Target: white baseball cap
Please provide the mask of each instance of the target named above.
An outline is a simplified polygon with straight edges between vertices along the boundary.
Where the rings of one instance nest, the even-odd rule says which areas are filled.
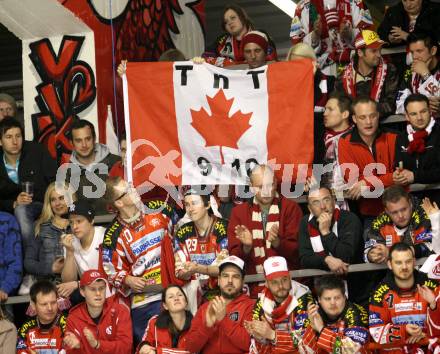
[[[234,265],[239,268],[243,275],[244,275],[244,261],[240,258],[236,256],[228,256],[228,257],[221,261],[219,265],[219,270],[221,271],[225,266],[230,264]]]
[[[286,259],[283,257],[277,256],[273,256],[275,257],[270,257],[265,260],[263,265],[264,269],[265,277],[267,280],[271,280],[280,277],[285,276],[289,276],[289,271],[287,265]]]

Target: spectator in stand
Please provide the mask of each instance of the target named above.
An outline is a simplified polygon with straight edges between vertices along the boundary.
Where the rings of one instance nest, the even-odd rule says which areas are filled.
[[[2,118],[9,117],[16,117],[17,113],[17,106],[16,102],[14,98],[8,94],[4,93],[0,93],[0,121],[4,119]]]
[[[236,256],[229,256],[220,263],[220,272],[218,280],[221,295],[202,305],[199,309],[192,322],[190,330],[186,337],[187,350],[192,353],[216,354],[220,353],[239,354],[249,353],[250,337],[244,326],[244,322],[250,320],[252,316],[252,309],[255,303],[247,295],[243,293],[244,275],[244,261]]]
[[[17,330],[15,326],[3,313],[3,312],[0,306],[0,352],[5,353],[16,353],[17,335]]]
[[[266,34],[260,31],[250,31],[243,36],[242,41],[243,50],[243,54],[245,61],[248,65],[249,69],[255,69],[266,65],[266,60],[268,48],[268,39]]]
[[[377,287],[370,299],[369,314],[369,330],[372,338],[379,346],[379,353],[392,353],[427,352],[427,344],[429,335],[427,331],[428,322],[427,317],[428,307],[430,314],[437,316],[440,309],[440,303],[437,302],[439,290],[436,281],[428,279],[425,274],[415,270],[415,260],[413,248],[405,243],[397,243],[391,247],[387,264],[389,269],[387,275]]]
[[[303,348],[307,348],[305,352],[319,354],[339,352],[344,353],[369,353],[368,346],[369,337],[368,326],[368,314],[363,307],[354,303],[348,301],[345,294],[345,285],[342,279],[334,275],[328,275],[316,278],[316,291],[319,305],[312,302],[308,304],[308,316],[310,323],[306,330],[301,343]]]
[[[388,260],[389,249],[395,244],[401,242],[405,243],[412,247],[416,258],[426,257],[433,253],[440,253],[440,211],[435,203],[431,203],[426,197],[421,204],[417,205],[403,187],[394,185],[385,190],[382,197],[382,201],[385,211],[374,220],[370,229],[366,230],[365,257],[365,261],[375,263],[384,263]]]
[[[317,64],[315,52],[311,46],[305,43],[298,43],[290,48],[286,59],[287,61],[296,60],[307,58],[311,59],[314,69],[314,164],[322,164],[325,155],[324,136],[324,131],[325,131],[323,114],[328,98],[328,94],[333,91],[334,83],[334,77],[325,75],[318,67]]]
[[[188,354],[187,347],[187,335],[190,328],[193,316],[190,311],[187,310],[188,302],[187,296],[181,287],[177,285],[170,285],[162,291],[162,303],[163,309],[159,315],[151,318],[149,322],[142,341],[138,347],[136,353],[139,354],[154,354],[159,351],[173,353]],[[177,350],[174,353],[173,349]]]
[[[126,162],[127,142],[125,133],[120,136],[119,141],[120,150],[121,156],[121,160],[120,160],[116,162],[115,163],[110,170],[109,175],[110,177],[114,176],[118,176],[124,179],[125,179],[126,173]]]
[[[407,45],[408,36],[414,32],[421,32],[434,33],[438,31],[438,26],[440,22],[440,6],[431,2],[430,0],[402,0],[387,9],[384,17],[378,29],[379,36],[393,46],[400,45]]]
[[[66,323],[66,316],[58,312],[57,297],[57,290],[54,284],[47,280],[40,280],[33,284],[30,291],[31,306],[35,308],[36,315],[25,322],[18,331],[17,354],[52,353],[57,353],[62,352],[63,344],[63,340]]]
[[[8,297],[14,293],[21,283],[22,277],[22,248],[20,231],[19,226],[15,218],[10,214],[4,212],[0,212],[0,304],[7,301]],[[2,304],[2,308],[6,316],[11,319],[13,319],[12,310],[8,305],[5,309]]]
[[[61,275],[63,283],[58,285],[58,291],[60,296],[68,298],[75,290],[76,294],[73,299],[75,303],[79,288],[79,280],[83,273],[90,269],[97,269],[99,265],[99,250],[104,238],[105,228],[101,226],[94,226],[95,211],[89,202],[85,200],[79,200],[70,205],[68,213],[72,234],[62,234],[61,241],[64,248],[64,264]]]
[[[348,264],[361,263],[364,244],[362,234],[362,226],[357,216],[353,213],[337,208],[335,203],[335,199],[330,189],[326,187],[321,187],[316,189],[312,188],[308,196],[308,207],[310,214],[303,217],[301,221],[299,235],[299,253],[302,268],[308,269],[308,268],[328,270],[340,275],[348,273]]]
[[[301,210],[296,203],[281,196],[276,192],[277,180],[274,173],[268,165],[257,165],[252,171],[250,177],[250,186],[255,196],[249,201],[234,207],[228,226],[228,245],[229,253],[244,259],[247,265],[246,274],[263,274],[263,264],[266,258],[273,256],[283,256],[287,261],[290,269],[298,269],[298,235],[299,223],[302,216]],[[251,292],[251,297],[256,298],[261,286],[252,283]]]
[[[336,76],[337,72],[337,67],[340,63],[344,65],[350,61],[350,53],[354,46],[354,40],[359,31],[373,26],[373,22],[368,9],[362,0],[356,1],[324,0],[301,0],[297,5],[290,29],[290,37],[293,44],[304,42],[312,46],[318,59],[318,67],[327,75],[332,76]]]
[[[281,352],[298,353],[298,343],[302,336],[308,323],[307,316],[307,308],[308,304],[313,303],[313,298],[309,288],[295,281],[291,280],[286,261],[283,257],[276,256],[267,258],[264,263],[264,271],[266,283],[261,295],[254,308],[252,321],[245,322],[245,327],[249,333],[254,338],[251,346],[255,345],[258,353],[276,353]]]
[[[224,67],[230,65],[241,64],[245,61],[244,50],[244,46],[242,42],[243,37],[249,32],[255,30],[254,26],[243,8],[237,5],[229,5],[225,7],[223,14],[221,26],[224,33],[216,39],[215,43],[206,49],[202,56],[209,63],[217,66]],[[265,32],[267,42],[268,42],[265,61],[272,61],[277,60],[277,56],[275,44]]]
[[[352,117],[355,125],[352,131],[343,136],[339,139],[338,148],[339,164],[351,164],[351,167],[345,170],[343,174],[345,180],[348,184],[349,188],[346,192],[346,197],[353,200],[358,201],[359,212],[364,222],[364,226],[369,224],[373,218],[377,216],[383,209],[379,199],[383,187],[387,187],[395,183],[393,179],[393,171],[395,164],[395,156],[397,133],[388,132],[379,128],[379,120],[378,103],[368,97],[360,97],[355,99],[352,105],[353,115]],[[350,173],[352,169],[357,169],[354,173]],[[355,176],[356,180],[349,176]],[[372,186],[374,190],[370,190]]]
[[[63,247],[61,243],[61,235],[69,232],[69,221],[66,217],[68,210],[66,201],[63,194],[59,194],[54,181],[47,188],[44,198],[42,212],[35,224],[35,238],[32,239],[25,251],[24,264],[25,271],[39,279],[56,280],[61,273],[64,262],[63,252]]]
[[[107,146],[96,142],[96,135],[94,125],[89,121],[82,119],[78,119],[73,122],[71,128],[71,141],[73,149],[70,161],[66,176],[66,182],[74,185],[79,182],[77,193],[78,200],[82,200],[87,199],[93,206],[97,215],[107,214],[107,210],[103,197],[105,190],[105,181],[108,176],[109,172],[115,163],[120,160],[119,156],[111,154]]]
[[[130,312],[126,305],[119,303],[117,297],[106,298],[106,290],[108,287],[106,275],[97,269],[89,269],[81,275],[80,287],[80,291],[85,301],[70,310],[67,320],[67,326],[64,341],[68,354],[91,354],[96,353],[109,354],[113,353],[124,354],[132,354],[132,330]]]
[[[184,55],[179,49],[175,48],[171,48],[162,53],[158,59],[159,62],[170,62],[183,61],[187,60]]]
[[[0,123],[0,136],[1,148],[0,153],[1,157],[0,162],[0,210],[14,214],[20,226],[24,250],[27,246],[29,241],[34,238],[34,231],[33,226],[34,222],[39,216],[42,209],[44,194],[49,184],[55,180],[57,164],[51,157],[46,149],[41,144],[29,141],[24,141],[24,134],[23,129],[19,122],[11,117],[6,117]],[[29,182],[33,183],[33,194],[27,193],[22,189],[22,182]]]
[[[396,67],[390,63],[385,63],[381,55],[381,48],[384,43],[379,37],[376,32],[369,30],[362,30],[357,36],[355,40],[356,53],[344,70],[335,85],[335,90],[339,92],[343,91],[349,96],[353,98],[361,96],[368,96],[373,100],[378,101],[378,108],[381,118],[386,117],[395,112],[395,104],[399,83],[399,78]]]
[[[429,106],[429,100],[425,95],[419,94],[410,94],[405,101],[405,114],[407,122],[407,134],[402,135],[402,139],[399,141],[396,153],[396,162],[399,168],[395,171],[396,177],[402,184],[407,185],[414,183],[429,184],[440,182],[440,130],[439,125],[434,119],[431,114]],[[412,193],[421,199],[428,197],[438,203],[440,203],[440,191],[434,189],[432,190]]]
[[[439,45],[431,36],[423,33],[413,33],[408,38],[409,47],[413,60],[411,67],[407,69],[404,75],[403,85],[396,102],[397,106],[396,113],[404,113],[404,103],[408,95],[412,93],[418,93],[426,95],[429,100],[431,113],[435,119],[440,117],[440,60],[437,58]]]
[[[117,215],[106,231],[102,248],[102,266],[108,276],[109,283],[123,296],[131,299],[131,314],[133,323],[134,341],[135,347],[140,343],[149,319],[160,312],[161,300],[161,295],[159,291],[147,292],[148,286],[163,284],[161,275],[166,262],[162,252],[162,244],[165,239],[169,240],[169,232],[172,224],[168,217],[161,213],[144,214],[142,202],[135,188],[119,177],[109,177],[106,182],[105,200],[117,211]]]
[[[200,299],[200,294],[206,301],[218,294],[217,278],[219,273],[218,264],[222,260],[228,256],[227,222],[223,219],[217,217],[213,215],[210,202],[210,195],[206,193],[196,186],[187,190],[184,195],[184,204],[186,212],[191,220],[180,227],[175,234],[175,269],[177,277],[185,281],[190,281],[191,285],[185,288],[189,295],[190,299],[190,308],[191,312],[195,313],[200,304],[196,302]]]
[[[323,141],[325,148],[324,163],[325,165],[329,164],[332,166],[331,171],[324,174],[322,178],[324,183],[335,189],[340,186],[336,185],[341,181],[342,177],[340,173],[340,166],[338,166],[338,152],[337,148],[339,139],[345,134],[349,132],[353,129],[353,124],[351,121],[351,99],[344,94],[333,92],[330,97],[325,106],[324,117],[325,135],[324,133]],[[338,203],[343,204],[343,202],[338,200]]]

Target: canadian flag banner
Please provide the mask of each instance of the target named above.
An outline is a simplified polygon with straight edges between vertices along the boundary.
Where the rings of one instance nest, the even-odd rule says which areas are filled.
[[[296,177],[295,172],[299,164],[310,165],[313,159],[313,77],[311,61],[306,60],[291,62],[276,63],[252,70],[227,70],[207,64],[195,64],[191,62],[159,63],[128,63],[126,73],[123,79],[127,139],[130,143],[127,150],[127,166],[129,177],[137,187],[150,187],[154,185],[234,184],[239,185],[247,184],[248,171],[256,164],[271,164],[279,178],[292,180]]]

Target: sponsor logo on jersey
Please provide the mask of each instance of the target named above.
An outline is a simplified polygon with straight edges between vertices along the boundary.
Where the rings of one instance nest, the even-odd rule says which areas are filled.
[[[237,311],[235,311],[229,314],[229,319],[235,322],[237,322],[239,319],[239,312]]]

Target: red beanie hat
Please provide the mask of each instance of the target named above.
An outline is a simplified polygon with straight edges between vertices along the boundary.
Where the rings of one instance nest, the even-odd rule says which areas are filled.
[[[257,31],[250,31],[242,38],[242,42],[243,48],[244,50],[245,45],[249,43],[254,43],[261,47],[264,51],[265,52],[267,53],[268,44],[268,40],[267,36],[263,32]]]

